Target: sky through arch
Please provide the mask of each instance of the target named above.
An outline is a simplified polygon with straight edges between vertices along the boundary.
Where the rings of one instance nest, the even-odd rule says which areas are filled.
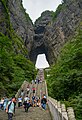
[[[49,67],[49,64],[46,58],[45,54],[39,54],[37,57],[35,67],[38,69],[44,69]]]

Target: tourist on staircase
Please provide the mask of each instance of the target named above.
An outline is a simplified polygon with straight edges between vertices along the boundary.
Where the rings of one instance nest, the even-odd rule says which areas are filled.
[[[41,105],[44,110],[46,110],[47,99],[45,95],[44,94],[41,100]]]
[[[36,83],[34,82],[36,81],[32,80],[32,84]]]
[[[18,99],[18,107],[22,106],[22,96],[19,96]]]
[[[4,103],[4,98],[5,97],[1,98],[0,103],[0,108],[2,111]]]
[[[28,83],[27,90],[27,94],[29,94],[30,88],[29,84]]]
[[[41,105],[40,101],[40,97],[38,97],[37,102],[37,107],[40,107]]]
[[[35,90],[36,90],[34,86],[33,86],[32,90],[33,92],[33,96],[35,94]]]
[[[35,107],[36,105],[36,98],[33,94],[32,99],[32,106]]]
[[[37,81],[35,78],[35,83],[36,85]]]
[[[6,106],[6,111],[8,114],[8,120],[12,120],[13,114],[15,114],[15,111],[16,99],[14,95],[11,100],[10,102],[9,100],[7,107]]]
[[[6,96],[4,99],[4,104],[3,105],[5,111],[9,100]]]
[[[24,93],[23,89],[22,91],[21,89],[21,95],[23,98]]]
[[[24,99],[24,103],[23,103],[25,111],[26,112],[28,112],[28,110],[30,106],[30,99],[27,95]]]

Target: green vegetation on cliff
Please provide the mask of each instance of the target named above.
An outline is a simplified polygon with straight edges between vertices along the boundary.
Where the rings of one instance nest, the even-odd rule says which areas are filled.
[[[1,12],[3,13],[1,17],[0,16],[0,97],[6,95],[11,96],[16,93],[19,88],[25,79],[26,80],[29,82],[33,79],[34,79],[36,71],[35,72],[35,67],[33,63],[28,59],[28,54],[27,49],[24,44],[24,42],[15,32],[12,28],[12,26],[10,20],[9,12],[8,11],[7,0],[5,1],[6,0],[1,0],[1,5],[0,3],[2,10]],[[2,25],[4,24],[4,26],[1,26]]]
[[[82,97],[82,31],[80,30],[78,35],[74,37],[74,38],[64,45],[63,49],[62,49],[60,57],[59,57],[57,62],[56,64],[52,66],[50,73],[49,72],[50,76],[47,79],[47,80],[49,95],[54,98],[58,100],[64,101],[67,106],[73,106],[74,109],[76,114],[77,120],[81,120],[82,118],[82,113],[81,115],[82,108],[81,110],[82,106],[82,103],[81,105],[82,101],[81,99]]]
[[[20,86],[23,82],[25,80],[30,81],[34,78],[35,74],[35,71],[33,63],[32,63],[24,56],[24,52],[22,55],[20,52],[18,53],[16,53],[18,49],[18,51],[20,50],[17,48],[15,49],[13,44],[12,43],[13,41],[12,40],[7,37],[9,36],[0,35],[0,96],[3,95],[7,94],[7,95],[11,94],[15,94],[17,90],[18,90]],[[20,49],[21,51],[22,53],[22,48]],[[20,45],[19,43],[18,45]],[[16,39],[17,41],[17,38]]]

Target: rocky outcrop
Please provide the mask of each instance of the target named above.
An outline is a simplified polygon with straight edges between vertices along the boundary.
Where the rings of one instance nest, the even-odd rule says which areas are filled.
[[[8,35],[8,31],[9,33],[8,29],[10,29],[10,25],[9,16],[7,9],[4,3],[5,2],[0,1],[0,32],[6,35]]]
[[[60,12],[55,20],[52,24],[51,26],[47,26],[45,36],[46,41],[45,39],[45,41],[49,43],[49,46],[52,50],[52,56],[49,57],[53,59],[51,59],[52,61],[50,62],[54,62],[54,58],[57,58],[63,45],[70,39],[72,38],[70,37],[73,37],[77,29],[80,24],[80,23],[82,20],[82,4],[81,0],[76,1],[78,0],[73,1],[70,0],[68,1],[64,4],[62,4],[62,8],[63,8]]]
[[[53,20],[52,16],[52,12],[49,13],[49,10],[48,12],[44,12],[41,16],[35,23],[35,34],[32,48],[30,53],[31,59],[35,61],[37,54],[44,53],[46,54],[47,59],[49,62],[51,64],[55,62],[56,62],[56,60],[61,50],[61,49],[66,42],[72,38],[70,37],[73,37],[76,33],[76,31],[82,20],[82,1],[80,0],[64,0],[64,4],[63,2],[62,5],[58,7],[57,11],[53,14],[55,14],[55,19]],[[61,6],[61,10],[60,8]]]
[[[27,46],[28,52],[29,53],[33,40],[34,30],[33,29],[33,25],[30,18],[29,19],[29,15],[25,12],[25,10],[22,5],[22,0],[8,0],[8,6],[10,14],[10,20],[13,28],[18,36],[20,36],[24,41],[26,48]]]
[[[38,54],[43,54],[44,52],[46,56],[48,61],[49,61],[49,57],[48,54],[49,48],[47,47],[50,47],[46,44],[45,39],[44,35],[45,36],[46,27],[50,22],[52,19],[52,12],[48,11],[46,11],[42,13],[40,18],[36,20],[34,27],[34,33],[35,31],[34,38],[32,48],[30,52],[30,58],[34,63],[36,60],[36,58]]]
[[[24,9],[22,4],[22,0],[7,0],[5,1],[1,0],[0,3],[0,32],[4,34],[4,35],[8,35],[9,37],[10,33],[10,29],[12,29],[17,36],[21,38],[22,38],[23,41],[28,51],[28,55],[29,54],[32,44],[33,40],[34,30],[32,22],[29,16],[25,11],[25,9]]]

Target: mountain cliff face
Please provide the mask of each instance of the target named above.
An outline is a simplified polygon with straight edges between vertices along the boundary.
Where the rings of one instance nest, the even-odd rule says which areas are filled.
[[[3,2],[0,2],[0,32],[4,33],[5,35],[8,34],[9,34],[9,28],[10,30],[12,25],[12,28],[19,37],[21,37],[28,51],[28,55],[30,59],[34,62],[36,61],[36,58],[38,54],[40,54],[45,53],[48,61],[50,64],[55,63],[58,56],[60,52],[62,47],[69,39],[70,38],[76,34],[76,31],[82,20],[82,1],[80,0],[63,0],[63,3],[57,8],[56,12],[48,11],[46,11],[42,13],[40,18],[37,19],[34,25],[33,27],[33,25],[28,15],[29,14],[26,14],[24,9],[22,5],[22,0],[16,1],[18,0],[11,0],[13,1],[7,0],[5,0],[6,6],[7,4],[7,9],[4,4],[3,6],[5,7],[2,7]],[[4,0],[0,0],[3,1],[5,1]],[[9,20],[10,18],[10,22]]]
[[[50,12],[50,14],[48,10],[48,12],[44,12],[41,16],[35,23],[35,34],[33,44],[33,46],[31,50],[30,57],[31,55],[31,60],[33,60],[35,61],[37,53],[42,53],[42,52],[46,54],[47,59],[49,62],[51,64],[55,62],[56,62],[56,60],[60,52],[62,47],[69,39],[70,38],[74,36],[75,33],[76,35],[76,31],[82,20],[82,1],[80,0],[64,0],[64,2],[58,7],[56,12],[54,13]]]
[[[52,49],[51,53],[54,55],[50,56],[50,57],[52,61],[51,62],[55,60],[52,58],[57,58],[63,45],[68,41],[70,37],[73,37],[77,29],[80,24],[80,23],[82,20],[82,4],[81,0],[70,0],[66,2],[67,3],[62,4],[62,7],[60,12],[55,19],[52,24],[52,25],[47,27],[45,35],[47,37],[45,38],[46,40],[44,41],[48,42],[50,48],[52,48]]]
[[[9,32],[8,30],[10,29],[10,24],[8,11],[4,3],[5,2],[0,1],[0,32],[6,35],[8,35],[8,31]]]
[[[44,52],[46,56],[48,61],[49,61],[48,50],[49,50],[49,46],[47,45],[46,44],[44,36],[45,36],[46,27],[52,19],[52,14],[51,13],[53,12],[47,11],[42,13],[40,18],[36,20],[35,24],[34,25],[34,29],[35,35],[34,33],[34,38],[31,51],[30,52],[30,58],[34,63],[36,60],[36,58],[38,54],[43,54]]]
[[[10,14],[10,20],[13,28],[18,36],[20,36],[24,41],[26,47],[27,47],[29,53],[33,40],[33,37],[34,33],[33,26],[32,22],[28,14],[24,12],[26,11],[25,10],[22,5],[22,0],[8,0],[8,6]]]
[[[33,25],[28,15],[29,14],[26,14],[24,9],[22,5],[22,0],[1,0],[0,3],[0,64],[0,97],[3,93],[6,94],[12,94],[13,91],[17,92],[16,91],[24,80],[30,80],[34,79],[35,74],[34,69],[34,67],[31,61],[35,62],[36,60],[37,55],[40,54],[45,53],[47,59],[50,64],[55,63],[57,58],[60,53],[61,49],[65,43],[71,39],[77,32],[77,30],[79,27],[82,21],[82,0],[63,0],[64,2],[63,4],[58,7],[56,12],[48,11],[46,11],[42,13],[40,18],[37,19],[34,25],[33,27]],[[30,61],[25,57],[28,57],[32,60]]]
[[[22,38],[23,41],[25,46],[27,47],[28,53],[29,54],[30,49],[32,45],[34,33],[34,30],[32,22],[29,16],[25,11],[25,10],[22,5],[22,0],[5,0],[7,1],[1,0],[0,3],[0,32],[1,32],[6,35],[8,35],[8,33],[11,28],[11,25],[16,35],[17,35],[21,38]]]

